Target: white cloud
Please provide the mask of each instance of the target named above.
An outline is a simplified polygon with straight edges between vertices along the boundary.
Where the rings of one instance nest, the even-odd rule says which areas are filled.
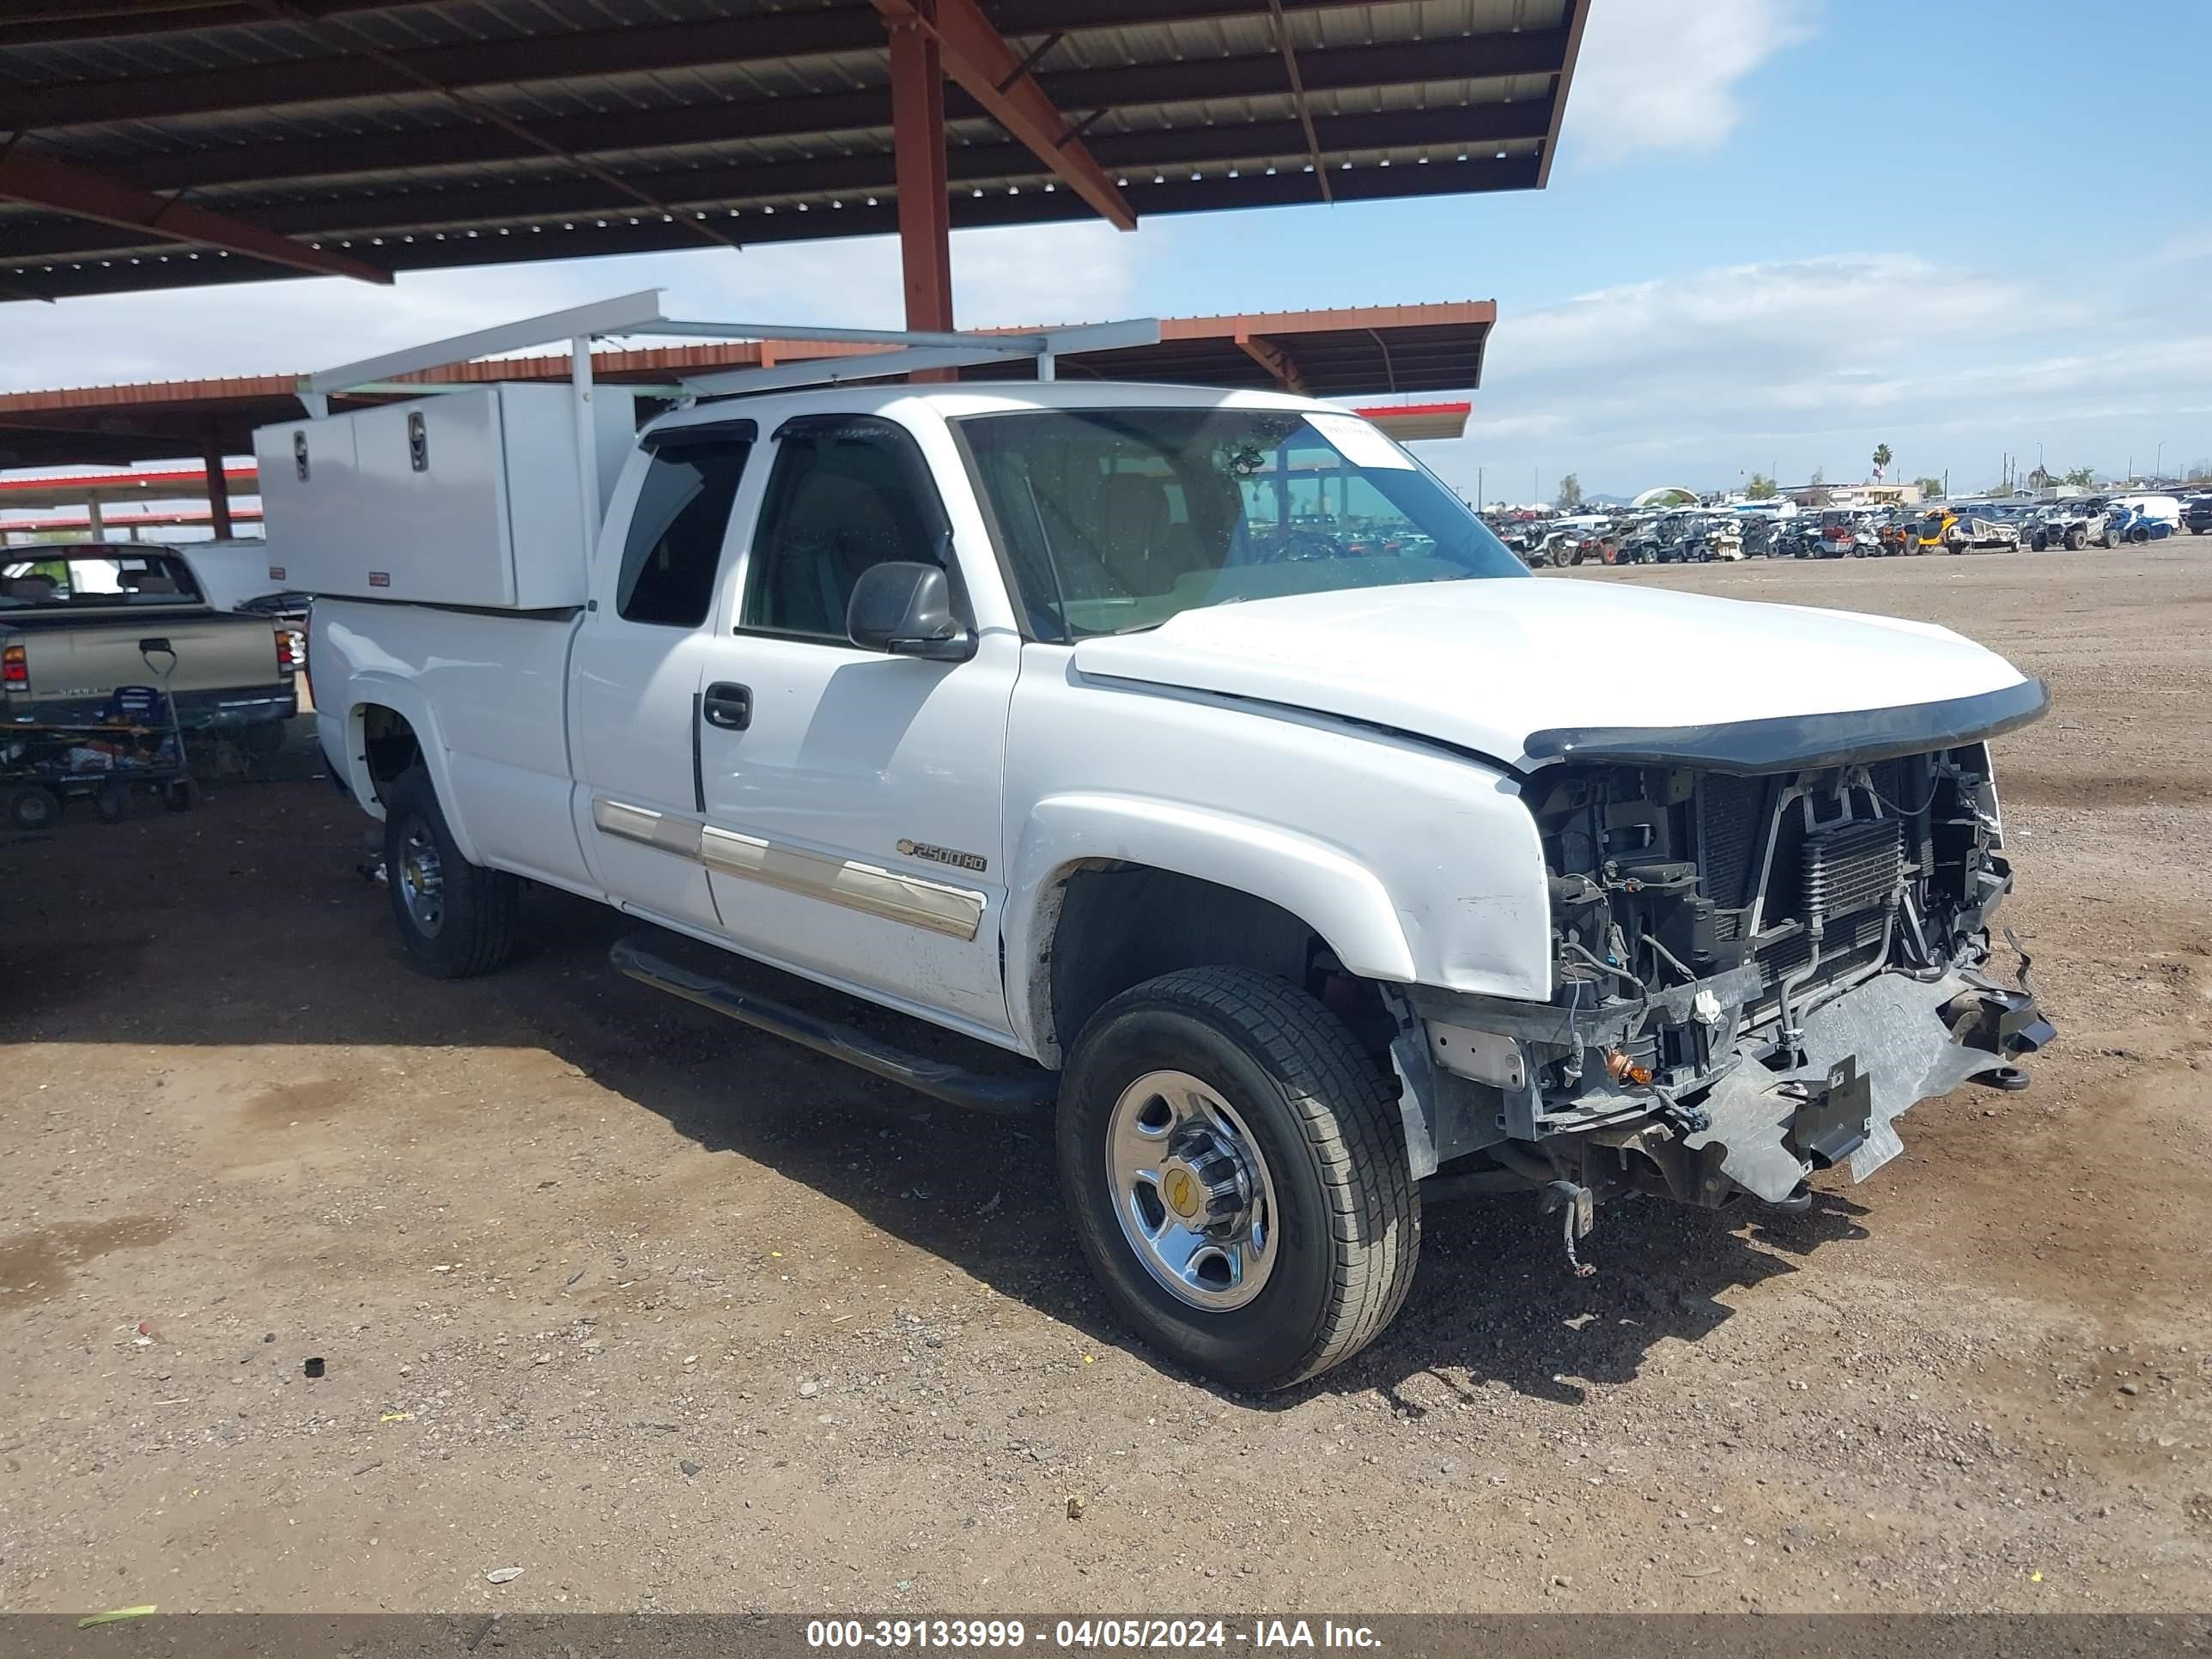
[[[1786,477],[1861,476],[1876,442],[1891,444],[1905,477],[1954,469],[1978,485],[1991,480],[2005,452],[2034,464],[2039,443],[2051,466],[2146,465],[2163,441],[2167,462],[2185,463],[2212,447],[2212,326],[2194,320],[2181,291],[2188,274],[2145,268],[2136,286],[2088,290],[2062,273],[1986,273],[1893,252],[1705,270],[1675,278],[1617,286],[1500,320],[1468,438],[1433,457],[1448,477],[1472,485],[1479,465],[1520,484],[1533,466],[1548,483],[1575,470],[1585,489],[1626,494],[1658,481],[1717,487],[1778,465]]]
[[[669,313],[706,319],[896,327],[902,313],[896,242],[883,237],[406,274],[388,288],[324,278],[0,306],[0,391],[233,375],[290,374],[644,288],[664,287]],[[954,239],[956,316],[963,325],[988,325],[1127,315],[1136,282],[1134,240],[1099,224],[1077,223],[957,233]]]
[[[1717,148],[1743,118],[1741,83],[1765,60],[1813,33],[1808,0],[1616,0],[1593,8],[1571,92],[1565,143],[1568,154],[1611,162],[1644,150],[1705,151]]]

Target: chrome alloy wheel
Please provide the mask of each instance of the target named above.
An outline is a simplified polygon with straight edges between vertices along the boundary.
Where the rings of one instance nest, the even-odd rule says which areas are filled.
[[[1120,1096],[1109,1117],[1104,1170],[1122,1233],[1148,1272],[1170,1294],[1196,1309],[1218,1312],[1244,1306],[1262,1291],[1276,1263],[1278,1207],[1271,1175],[1249,1129],[1217,1090],[1191,1074],[1158,1070],[1135,1079]]]
[[[397,875],[408,914],[423,937],[434,937],[439,933],[443,920],[442,864],[435,841],[425,826],[418,822],[409,826]]]

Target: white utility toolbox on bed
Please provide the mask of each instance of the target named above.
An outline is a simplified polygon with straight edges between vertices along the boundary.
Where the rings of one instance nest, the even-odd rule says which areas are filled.
[[[267,526],[270,580],[313,594],[477,608],[532,611],[578,607],[586,602],[589,561],[610,491],[635,443],[634,401],[618,391],[580,402],[566,380],[552,384],[499,383],[258,429],[254,445]],[[587,434],[593,455],[580,453]]]

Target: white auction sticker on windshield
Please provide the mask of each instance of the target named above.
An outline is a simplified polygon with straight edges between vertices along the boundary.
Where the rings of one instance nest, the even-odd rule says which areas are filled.
[[[1364,469],[1417,470],[1415,462],[1374,426],[1354,415],[1309,412],[1305,421],[1354,465]]]

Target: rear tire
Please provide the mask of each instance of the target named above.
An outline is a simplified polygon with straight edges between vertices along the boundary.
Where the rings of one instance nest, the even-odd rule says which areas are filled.
[[[505,966],[514,951],[520,884],[514,876],[468,863],[458,849],[428,775],[417,769],[404,775],[386,794],[385,859],[389,898],[404,945],[415,968],[434,979],[456,979],[484,975]]]
[[[1083,1253],[1117,1310],[1147,1342],[1178,1363],[1237,1388],[1261,1392],[1288,1388],[1339,1364],[1369,1343],[1399,1312],[1412,1282],[1419,1252],[1421,1202],[1407,1163],[1399,1109],[1376,1068],[1340,1020],[1305,991],[1250,970],[1215,967],[1170,972],[1122,994],[1097,1013],[1076,1044],[1061,1085],[1056,1128],[1061,1181]],[[1213,1171],[1206,1194],[1253,1194],[1225,1224],[1226,1249],[1200,1243],[1162,1200],[1194,1191],[1176,1172],[1176,1156]],[[1212,1251],[1215,1277],[1195,1267],[1176,1277],[1178,1238],[1183,1260],[1198,1264]],[[1147,1156],[1166,1165],[1148,1188],[1140,1164]],[[1231,1254],[1242,1263],[1234,1279],[1224,1278]]]
[[[94,811],[100,821],[112,823],[122,821],[129,814],[130,792],[127,784],[116,780],[103,785],[94,797]]]
[[[51,827],[60,817],[61,805],[58,797],[46,788],[33,786],[18,789],[9,801],[9,821],[14,829],[26,832],[43,830]]]

